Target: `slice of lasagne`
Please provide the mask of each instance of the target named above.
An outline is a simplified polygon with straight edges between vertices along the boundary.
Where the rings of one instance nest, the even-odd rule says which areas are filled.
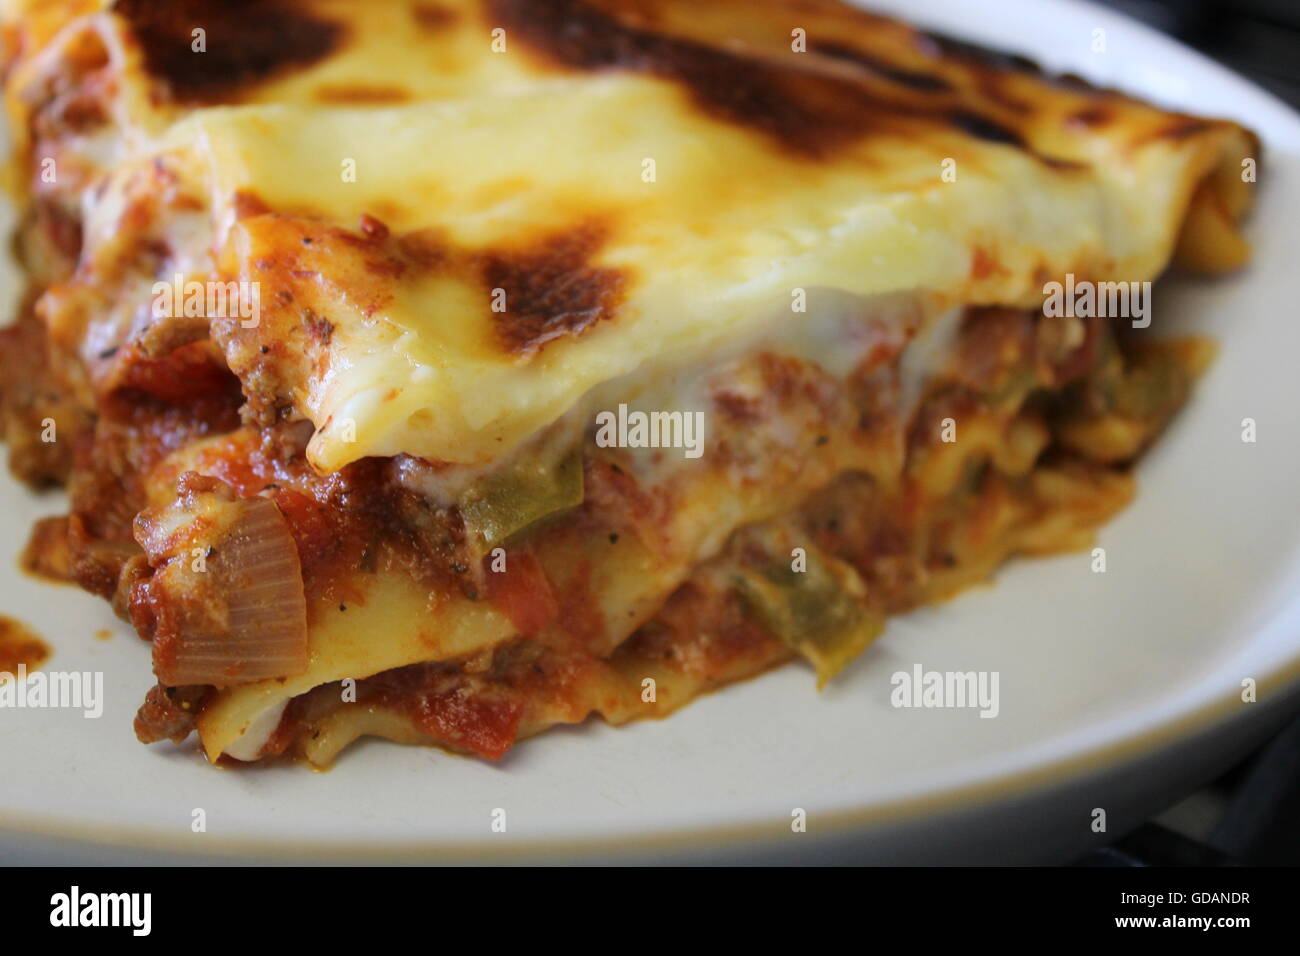
[[[362,734],[498,758],[518,740],[560,723],[662,716],[703,692],[801,657],[824,683],[875,639],[888,617],[986,578],[1008,555],[1080,547],[1132,494],[1131,464],[1185,399],[1210,347],[1153,335],[1145,286],[1175,261],[1203,272],[1234,268],[1248,256],[1239,228],[1258,142],[1239,125],[1169,111],[829,0],[300,0],[7,0],[3,36],[5,97],[14,145],[9,181],[22,213],[16,246],[31,284],[16,322],[0,339],[3,427],[15,472],[30,483],[66,485],[70,512],[35,529],[28,563],[104,596],[150,645],[156,682],[135,722],[141,741],[199,739],[211,761],[296,756],[322,766]]]

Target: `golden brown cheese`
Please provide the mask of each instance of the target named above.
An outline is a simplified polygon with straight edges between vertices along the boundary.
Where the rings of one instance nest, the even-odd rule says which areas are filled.
[[[119,38],[124,84],[170,88],[172,99],[125,98],[145,135],[129,148],[139,165],[167,154],[209,206],[210,242],[225,277],[259,284],[262,315],[256,328],[228,322],[219,337],[255,404],[305,417],[316,426],[311,461],[326,471],[368,455],[410,454],[453,462],[490,462],[558,419],[594,391],[611,403],[645,376],[683,368],[780,325],[794,338],[804,318],[789,311],[796,290],[827,287],[861,296],[916,291],[959,302],[1037,305],[1053,278],[1150,280],[1168,265],[1198,185],[1215,170],[1237,170],[1256,143],[1240,126],[1160,111],[1111,92],[1051,79],[836,3],[717,4],[699,16],[691,4],[489,0],[441,5],[447,16],[395,0],[368,4],[273,4],[274,17],[305,17],[310,56],[289,45],[275,62],[255,43],[225,89],[202,90],[201,100],[242,105],[191,109],[173,29],[124,4],[97,27]],[[328,321],[333,336],[317,349],[292,349],[308,311]],[[257,208],[304,223],[297,232],[275,217],[237,215],[250,199]],[[230,22],[220,15],[209,39],[228,55]],[[329,242],[329,267],[309,248],[314,232]],[[391,97],[367,95],[378,78],[395,78]],[[204,4],[176,17],[204,20]]]

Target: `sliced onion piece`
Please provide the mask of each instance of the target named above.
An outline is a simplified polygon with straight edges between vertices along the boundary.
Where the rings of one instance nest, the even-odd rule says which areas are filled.
[[[263,498],[235,499],[221,483],[206,479],[185,484],[178,502],[163,509],[151,509],[137,518],[137,534],[156,570],[132,599],[133,616],[148,619],[153,638],[155,671],[161,683],[170,686],[198,684],[225,686],[303,673],[308,661],[306,606],[298,552],[286,520],[272,501]],[[160,542],[159,529],[165,529],[165,543]],[[147,609],[137,615],[137,603]]]

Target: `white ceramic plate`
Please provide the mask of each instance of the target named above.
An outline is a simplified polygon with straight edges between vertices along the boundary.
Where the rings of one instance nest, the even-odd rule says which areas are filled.
[[[0,609],[34,626],[56,650],[50,669],[103,671],[107,705],[97,721],[73,711],[0,710],[0,858],[11,860],[157,859],[163,855],[349,859],[690,858],[1046,859],[1077,851],[1098,837],[1089,827],[1093,807],[1108,809],[1114,821],[1138,819],[1257,739],[1300,674],[1300,400],[1300,324],[1295,297],[1300,227],[1300,120],[1281,103],[1228,72],[1127,19],[1082,3],[1038,0],[898,0],[874,6],[1173,106],[1240,119],[1259,131],[1268,147],[1261,168],[1263,202],[1250,228],[1258,253],[1249,271],[1225,281],[1172,283],[1158,289],[1154,323],[1164,329],[1209,331],[1223,352],[1185,412],[1142,466],[1137,503],[1101,532],[1109,570],[1093,574],[1088,554],[1012,564],[990,586],[892,622],[886,637],[821,695],[807,670],[795,665],[698,701],[669,720],[612,729],[596,721],[524,743],[498,765],[376,742],[360,744],[325,775],[289,767],[226,773],[209,767],[193,749],[144,748],[132,737],[132,715],[150,684],[147,649],[96,598],[22,577],[13,562],[33,517],[62,509],[59,498],[36,498],[0,477]],[[890,674],[918,663],[927,669],[1000,672],[1000,715],[986,720],[967,710],[901,710],[890,707]],[[1242,679],[1258,680],[1260,703],[1240,702]],[[808,833],[790,832],[794,808],[808,812]],[[1258,442],[1242,442],[1242,419],[1257,421]],[[497,808],[506,810],[506,833],[490,829]],[[1105,30],[1106,53],[1091,52],[1096,29]],[[191,832],[198,808],[206,814],[206,833]],[[109,642],[92,638],[101,627],[115,631]]]

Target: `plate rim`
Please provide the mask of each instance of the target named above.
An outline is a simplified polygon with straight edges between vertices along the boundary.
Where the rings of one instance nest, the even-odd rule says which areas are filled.
[[[614,852],[609,834],[560,836],[543,838],[513,837],[508,844],[481,838],[458,840],[417,838],[401,845],[350,838],[325,843],[308,838],[280,835],[273,839],[206,834],[201,847],[182,836],[144,827],[79,824],[66,818],[0,811],[0,851],[44,837],[83,847],[169,853],[227,863],[272,854],[292,862],[503,862],[523,858],[603,858],[649,852],[685,855],[686,851],[774,843],[789,824],[789,817],[754,818],[740,823],[683,825],[650,832],[619,832]],[[1152,726],[1033,766],[973,781],[858,806],[818,813],[818,837],[841,838],[891,824],[961,811],[987,809],[1010,797],[1028,795],[1082,780],[1109,767],[1149,759],[1176,742],[1216,730],[1224,732],[1262,718],[1258,711],[1241,712],[1240,695],[1226,691],[1190,710],[1165,717]],[[1137,40],[1156,45],[1192,63],[1216,84],[1226,83],[1250,94],[1282,117],[1300,142],[1300,112],[1269,90],[1194,49],[1119,10],[1100,6],[1090,0],[1053,0],[1042,12],[1050,17],[1052,5],[1098,17],[1101,24],[1118,23]],[[1274,700],[1300,699],[1300,649],[1298,645],[1290,656],[1256,679]],[[1300,621],[1300,597],[1298,593],[1248,630],[1257,634],[1284,620]],[[902,15],[891,7],[881,11],[891,16],[926,18],[924,9]],[[870,0],[844,0],[855,6],[872,9]],[[1267,145],[1270,130],[1256,130]]]

